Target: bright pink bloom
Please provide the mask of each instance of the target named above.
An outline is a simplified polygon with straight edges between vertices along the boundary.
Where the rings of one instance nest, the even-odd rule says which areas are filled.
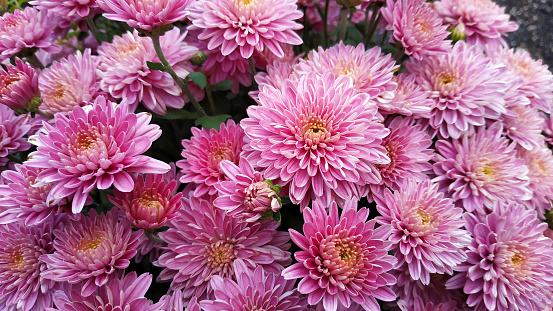
[[[29,115],[22,115],[16,116],[14,112],[11,109],[4,105],[0,105],[0,156],[1,158],[0,163],[5,164],[6,160],[5,157],[9,154],[27,150],[32,146],[27,140],[26,136],[32,128],[31,119]]]
[[[36,6],[39,10],[44,11],[52,12],[71,20],[77,20],[82,19],[88,16],[94,8],[98,8],[95,0],[34,0],[29,2],[29,4]]]
[[[30,107],[31,101],[40,98],[39,87],[39,76],[35,69],[28,64],[23,62],[18,58],[15,59],[16,66],[14,66],[9,63],[7,65],[7,72],[0,68],[0,103],[9,107],[24,112],[28,108],[37,108],[35,107]]]
[[[150,31],[157,27],[167,25],[184,19],[186,15],[186,9],[194,0],[97,0],[97,4],[101,9],[105,11],[104,16],[108,19],[116,21],[126,22],[131,27]]]
[[[387,240],[390,234],[390,226],[381,226],[375,229],[375,219],[366,222],[370,210],[363,208],[356,212],[356,204],[347,204],[339,217],[337,203],[331,202],[328,214],[325,207],[319,204],[314,205],[313,210],[309,208],[304,209],[303,214],[305,222],[303,226],[304,236],[292,229],[288,229],[292,239],[302,250],[293,255],[298,262],[281,272],[285,279],[293,279],[302,278],[297,289],[303,294],[308,294],[308,304],[314,305],[322,299],[325,310],[330,311],[336,311],[340,304],[348,308],[352,300],[363,306],[365,310],[381,310],[375,298],[387,301],[393,301],[396,296],[387,286],[395,283],[395,278],[387,272],[396,264],[396,259],[387,253],[391,245]]]
[[[453,274],[452,268],[467,259],[463,248],[469,245],[471,241],[468,232],[461,228],[465,225],[462,219],[463,209],[454,207],[453,203],[450,199],[444,198],[444,193],[437,193],[438,185],[427,180],[423,182],[408,181],[402,189],[393,192],[385,189],[383,199],[377,197],[377,209],[382,216],[376,218],[378,223],[384,225],[391,225],[392,233],[389,239],[394,245],[393,252],[398,260],[397,267],[406,263],[412,280],[421,280],[422,284],[426,285],[430,284],[430,273]]]
[[[179,211],[180,215],[171,221],[170,229],[159,234],[162,239],[168,243],[166,250],[154,264],[164,268],[157,280],[164,281],[172,281],[171,288],[175,290],[185,289],[183,293],[185,299],[196,296],[199,300],[213,298],[213,287],[209,284],[213,276],[218,275],[224,278],[235,278],[233,262],[238,259],[242,259],[250,269],[260,266],[270,273],[280,273],[284,266],[290,262],[290,253],[286,251],[290,246],[288,233],[276,231],[279,224],[271,220],[249,223],[244,222],[239,219],[231,217],[224,211],[214,207],[212,201],[201,199],[190,192],[189,196],[183,199],[184,205]]]
[[[131,224],[126,218],[119,219],[119,209],[113,209],[105,214],[98,215],[95,210],[91,209],[89,217],[81,217],[79,221],[72,221],[61,230],[55,230],[54,253],[42,256],[41,260],[48,264],[48,269],[42,273],[43,277],[57,282],[82,283],[81,295],[89,296],[95,292],[98,287],[105,285],[118,269],[122,270],[128,267],[136,251],[142,231],[133,231]]]
[[[200,41],[210,39],[207,48],[211,50],[220,48],[222,55],[228,55],[235,50],[239,49],[241,56],[246,59],[252,56],[255,50],[262,51],[267,48],[280,58],[284,55],[280,43],[298,45],[302,44],[302,39],[294,32],[303,26],[295,21],[303,16],[302,12],[297,9],[296,0],[198,0],[188,8],[188,17],[195,27],[205,30],[199,36]]]
[[[147,174],[145,178],[141,175],[136,178],[134,184],[134,189],[130,192],[124,192],[114,189],[114,193],[115,197],[109,196],[109,200],[116,206],[124,211],[127,217],[135,227],[142,229],[154,229],[162,227],[165,223],[178,215],[177,212],[180,208],[182,204],[181,200],[182,192],[173,196],[177,183],[176,179],[166,183],[163,179],[163,175],[159,175]]]
[[[466,229],[473,235],[473,240],[467,251],[468,260],[454,269],[460,272],[446,283],[448,288],[463,288],[464,292],[468,294],[467,304],[477,311],[490,310],[504,311],[513,310],[543,310],[551,300],[551,293],[553,289],[553,248],[552,241],[543,234],[548,225],[538,220],[534,211],[527,210],[523,207],[513,204],[502,203],[496,205],[489,215],[478,217],[471,214],[465,214]]]
[[[39,181],[35,186],[43,186],[53,182],[47,201],[54,205],[64,198],[74,194],[72,205],[72,213],[79,213],[82,209],[89,193],[95,189],[106,189],[113,185],[120,191],[129,192],[134,188],[134,182],[129,173],[165,173],[171,168],[165,163],[147,156],[142,155],[161,134],[160,126],[149,124],[152,115],[146,113],[132,114],[125,105],[116,105],[100,95],[87,110],[77,106],[67,116],[58,114],[53,125],[43,122],[45,131],[35,136],[32,142],[39,147],[32,153],[25,165],[44,169],[38,176]]]
[[[393,30],[393,38],[403,46],[405,54],[420,60],[425,56],[447,53],[450,48],[451,41],[446,39],[449,34],[446,26],[442,25],[442,20],[429,6],[425,1],[417,0],[401,0],[395,1],[391,0],[387,0],[386,5],[380,12],[384,18],[391,26]],[[395,41],[391,37],[390,42]]]
[[[229,120],[225,123],[222,123],[219,130],[211,129],[205,129],[191,128],[192,136],[190,140],[186,139],[182,141],[183,148],[182,155],[184,159],[177,162],[177,167],[181,168],[184,175],[179,180],[184,183],[194,183],[198,186],[195,191],[195,196],[201,196],[207,193],[210,195],[216,194],[217,190],[215,184],[225,179],[225,174],[218,164],[223,160],[228,160],[238,165],[240,158],[240,154],[244,145],[244,132],[241,127],[235,124],[233,120]]]
[[[209,83],[212,85],[226,80],[230,80],[234,83],[231,89],[233,93],[237,94],[241,85],[248,87],[252,84],[248,60],[241,56],[238,50],[233,51],[227,55],[223,55],[219,49],[217,49],[206,52],[208,58],[203,65],[202,68],[209,79]]]
[[[322,200],[324,206],[334,199],[342,200],[360,196],[356,186],[364,186],[369,183],[378,184],[382,180],[374,164],[386,164],[390,162],[385,149],[381,144],[383,139],[389,132],[382,124],[375,104],[369,100],[368,96],[357,92],[353,86],[352,79],[340,76],[337,80],[331,72],[321,76],[311,73],[299,78],[299,81],[288,81],[279,89],[267,86],[259,93],[258,106],[249,106],[247,112],[250,117],[240,121],[247,137],[246,155],[251,164],[262,169],[265,178],[272,180],[281,185],[288,185],[291,201],[305,208],[311,199]]]
[[[435,104],[434,100],[430,99],[428,93],[422,90],[415,81],[415,76],[401,72],[399,75],[393,77],[393,81],[397,83],[397,88],[393,94],[393,98],[391,101],[386,98],[381,99],[377,98],[376,100],[379,110],[383,115],[394,114],[399,114],[416,118],[430,118],[432,109],[434,108]]]

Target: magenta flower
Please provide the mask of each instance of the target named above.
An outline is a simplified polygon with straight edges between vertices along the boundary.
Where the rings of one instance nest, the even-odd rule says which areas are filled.
[[[444,192],[456,202],[457,206],[462,206],[468,213],[476,210],[484,212],[486,208],[492,208],[494,201],[501,200],[513,201],[511,199],[527,200],[531,198],[532,192],[529,186],[528,168],[524,165],[524,161],[516,156],[516,143],[511,143],[505,138],[501,136],[503,130],[500,123],[496,123],[486,130],[482,127],[473,135],[464,135],[458,140],[440,140],[436,142],[435,147],[438,153],[433,169],[436,176],[433,181],[438,183],[440,190]]]
[[[183,295],[186,300],[196,296],[199,300],[213,298],[214,288],[210,285],[210,281],[215,275],[236,280],[233,262],[242,258],[249,268],[262,267],[268,272],[278,274],[290,260],[290,253],[286,251],[290,247],[288,233],[275,231],[279,224],[271,220],[249,223],[244,222],[228,215],[222,210],[213,207],[212,201],[203,200],[190,192],[189,196],[183,199],[184,203],[177,218],[171,221],[171,228],[164,232],[159,233],[160,237],[168,243],[166,250],[154,264],[164,268],[157,280],[164,281],[172,281],[171,288],[175,290],[183,289]]]
[[[496,205],[490,214],[478,217],[471,214],[465,214],[466,229],[475,237],[467,250],[468,260],[455,268],[460,273],[449,280],[445,285],[449,288],[463,288],[464,292],[468,294],[467,304],[475,310],[496,310],[500,311],[515,310],[544,310],[551,299],[551,291],[553,291],[553,249],[552,241],[543,234],[548,225],[538,220],[535,213],[515,204],[500,203]]]
[[[0,157],[5,159],[0,159],[0,163],[5,164],[7,161],[6,156],[13,153],[27,150],[32,146],[27,140],[26,136],[32,128],[31,119],[29,115],[22,115],[16,116],[14,112],[11,109],[4,105],[0,105]]]
[[[43,278],[59,282],[68,282],[73,284],[82,282],[81,295],[86,296],[92,295],[99,286],[104,286],[117,271],[127,268],[135,254],[139,241],[139,236],[143,233],[139,231],[132,231],[131,223],[125,218],[119,219],[119,211],[115,208],[105,214],[98,215],[95,210],[91,209],[89,217],[81,217],[79,221],[74,221],[65,226],[62,230],[55,230],[54,254],[42,255],[41,260],[48,264],[48,269],[42,273]]]
[[[52,115],[59,113],[67,114],[76,106],[81,106],[92,103],[98,95],[106,94],[100,90],[100,84],[96,74],[96,70],[99,58],[91,56],[91,49],[86,49],[84,54],[79,51],[75,54],[54,63],[42,72],[39,78],[39,83],[40,93],[43,100],[40,109]]]
[[[28,6],[23,10],[16,9],[13,14],[7,12],[0,17],[0,61],[6,60],[22,51],[36,48],[40,48],[49,53],[55,53],[60,51],[61,47],[57,45],[50,40],[53,31],[58,25],[58,20],[54,16],[49,14],[45,11],[40,11],[33,7]]]
[[[530,202],[538,213],[538,217],[543,219],[546,210],[550,210],[553,199],[553,155],[551,149],[547,148],[543,143],[540,147],[533,148],[532,150],[518,149],[517,156],[524,160],[525,165],[528,169],[529,186],[533,193],[533,195]]]
[[[154,304],[144,297],[152,281],[152,275],[145,273],[139,276],[134,271],[124,276],[116,276],[103,286],[95,288],[92,294],[88,296],[82,295],[82,284],[65,285],[62,290],[56,291],[53,297],[56,308],[50,308],[45,311],[100,311],[123,310],[160,311],[160,304]]]
[[[39,311],[52,306],[52,294],[61,284],[43,278],[41,274],[46,268],[46,263],[41,260],[41,256],[54,252],[53,240],[54,240],[53,230],[58,227],[60,223],[55,223],[52,216],[38,225],[28,227],[21,222],[5,225],[0,225],[0,306],[4,305],[3,310]]]
[[[243,59],[251,57],[255,50],[262,51],[267,48],[280,58],[284,55],[280,43],[298,45],[302,44],[302,40],[295,31],[301,29],[302,25],[294,21],[304,16],[297,8],[295,0],[196,0],[188,9],[188,17],[195,27],[204,30],[197,38],[203,40],[209,40],[208,49],[212,50],[220,48],[221,53],[226,56],[238,48]]]
[[[37,107],[40,103],[38,100],[40,97],[38,82],[39,81],[38,74],[35,69],[26,63],[22,62],[19,58],[15,59],[16,66],[14,66],[9,63],[6,65],[8,70],[7,72],[0,68],[0,103],[23,113],[29,110]]]
[[[103,0],[97,0],[97,4],[101,9],[105,11],[104,16],[108,19],[127,23],[131,27],[150,31],[157,27],[167,25],[184,19],[186,15],[185,9],[194,1],[192,0]]]
[[[216,49],[207,52],[208,58],[203,65],[202,68],[209,79],[209,83],[212,85],[226,80],[230,80],[234,83],[231,89],[233,93],[237,94],[241,84],[247,87],[251,86],[252,82],[248,61],[247,59],[243,58],[238,50],[233,51],[226,56],[222,54],[220,50]]]
[[[55,13],[61,16],[70,20],[79,20],[84,18],[88,16],[94,8],[98,8],[95,0],[33,0],[28,3],[35,6],[40,10]]]
[[[394,93],[391,101],[385,97],[381,100],[378,98],[376,99],[379,110],[383,115],[395,114],[399,114],[416,118],[423,118],[427,119],[431,117],[431,112],[435,105],[434,100],[430,99],[428,93],[422,90],[415,81],[415,76],[405,73],[401,73],[393,77],[393,79],[397,84],[397,88]]]
[[[249,142],[245,147],[247,158],[253,166],[261,168],[265,177],[281,185],[288,185],[290,197],[293,203],[306,207],[311,199],[321,200],[323,205],[333,200],[343,200],[355,197],[359,198],[358,187],[369,183],[378,184],[382,180],[374,164],[386,164],[390,162],[385,149],[381,144],[383,139],[389,132],[382,124],[375,104],[369,100],[368,95],[358,93],[353,87],[352,80],[346,77],[336,78],[331,72],[321,76],[311,73],[299,78],[299,81],[288,81],[279,89],[267,86],[259,93],[259,106],[250,106],[247,111],[249,117],[240,121]]]
[[[225,174],[218,164],[223,160],[228,160],[238,165],[244,142],[244,132],[241,127],[236,125],[233,120],[229,120],[225,123],[221,124],[219,131],[212,129],[205,129],[191,128],[192,136],[190,140],[186,139],[182,141],[183,148],[182,155],[184,159],[177,162],[177,167],[181,168],[184,175],[179,180],[184,183],[193,183],[197,185],[195,192],[195,196],[201,196],[207,193],[210,195],[216,194],[217,190],[215,184],[225,179]]]
[[[409,181],[403,188],[393,193],[389,190],[385,190],[383,198],[375,198],[378,204],[377,209],[382,216],[376,218],[378,223],[384,225],[391,225],[392,233],[389,239],[394,245],[393,252],[398,260],[397,267],[406,263],[412,280],[421,280],[422,284],[426,285],[430,284],[430,273],[453,274],[452,267],[466,260],[464,249],[471,241],[467,231],[462,229],[464,223],[462,219],[463,209],[454,207],[453,203],[450,199],[444,198],[444,193],[437,193],[438,185],[427,180],[422,182]]]
[[[426,58],[420,61],[412,60],[406,63],[407,70],[415,75],[416,82],[420,85],[423,90],[427,91],[435,102],[435,106],[431,111],[430,124],[433,128],[438,129],[441,135],[445,138],[451,137],[457,139],[464,133],[476,126],[481,126],[485,124],[485,119],[497,120],[501,114],[506,113],[504,95],[508,85],[502,78],[504,68],[500,65],[495,65],[475,47],[471,47],[459,40],[455,45],[450,53]]]
[[[38,150],[32,153],[26,163],[27,166],[45,169],[38,176],[39,181],[34,185],[41,186],[53,183],[47,199],[50,204],[56,204],[64,198],[74,195],[72,206],[73,213],[79,213],[82,209],[89,193],[95,189],[107,189],[113,184],[118,191],[129,192],[134,188],[134,182],[129,173],[164,173],[170,170],[169,165],[158,160],[142,155],[161,134],[160,128],[156,125],[150,125],[151,115],[144,113],[136,114],[128,113],[128,108],[124,105],[116,106],[100,95],[87,110],[77,106],[66,116],[57,114],[54,125],[43,123],[45,131],[34,137],[33,141]]]
[[[275,187],[272,182],[263,178],[263,174],[256,172],[252,166],[246,159],[241,159],[239,168],[233,163],[227,160],[221,161],[220,166],[228,180],[216,183],[215,187],[218,191],[218,196],[214,201],[214,205],[219,208],[226,210],[228,215],[241,218],[248,222],[253,222],[258,220],[263,217],[265,219],[272,218],[272,212],[277,212],[282,206],[279,196],[280,191],[280,187]]]
[[[446,39],[450,33],[447,30],[447,26],[442,25],[442,19],[431,9],[429,4],[423,1],[417,0],[401,0],[395,1],[391,0],[387,0],[386,5],[380,12],[386,21],[391,25],[393,32],[393,40],[391,37],[390,42],[396,41],[403,46],[405,54],[420,60],[425,56],[447,53],[450,48],[451,41]]]
[[[162,175],[157,175],[147,174],[145,178],[141,175],[136,178],[134,184],[134,189],[130,192],[124,192],[114,189],[114,193],[115,197],[109,196],[109,200],[116,206],[125,212],[127,217],[135,227],[142,229],[153,229],[160,228],[171,219],[177,217],[177,212],[180,208],[182,204],[181,200],[182,192],[172,196],[177,186],[177,181],[165,182]]]
[[[387,272],[396,264],[396,259],[387,253],[391,245],[387,240],[390,233],[390,226],[381,226],[375,229],[375,219],[366,222],[369,213],[368,209],[363,208],[356,212],[356,203],[347,204],[339,218],[338,209],[336,202],[331,202],[328,214],[325,207],[316,203],[313,208],[305,208],[303,214],[305,222],[303,226],[304,236],[292,229],[288,229],[292,239],[302,250],[293,254],[298,263],[285,269],[282,274],[286,280],[301,278],[298,289],[301,293],[308,295],[308,303],[312,305],[316,304],[322,299],[325,310],[330,311],[336,311],[339,304],[350,308],[351,300],[363,306],[365,310],[381,310],[375,298],[387,301],[393,301],[396,296],[387,286],[395,283],[395,278]]]

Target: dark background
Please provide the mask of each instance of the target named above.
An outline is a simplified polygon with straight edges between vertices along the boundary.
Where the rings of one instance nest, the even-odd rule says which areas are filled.
[[[511,16],[511,20],[516,22],[519,26],[518,30],[509,36],[508,40],[510,47],[520,47],[529,51],[534,58],[543,59],[543,62],[548,65],[551,71],[553,68],[553,0],[494,0],[501,6],[507,7],[505,12]]]

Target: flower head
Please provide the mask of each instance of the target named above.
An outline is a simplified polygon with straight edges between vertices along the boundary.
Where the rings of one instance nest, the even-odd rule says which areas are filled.
[[[0,163],[5,164],[6,160],[5,157],[9,154],[21,151],[27,151],[31,146],[25,137],[32,128],[31,119],[29,115],[22,115],[16,116],[14,112],[11,109],[4,105],[0,105],[0,157],[5,159],[0,159]]]
[[[44,11],[52,12],[57,14],[65,18],[72,20],[77,20],[82,19],[88,16],[94,8],[98,8],[95,0],[34,0],[29,2],[29,4],[36,6],[39,10]]]
[[[132,231],[131,223],[125,218],[119,219],[119,211],[115,208],[106,213],[98,215],[95,210],[91,209],[89,217],[81,217],[79,221],[74,221],[65,226],[62,230],[55,230],[56,239],[54,243],[55,252],[40,257],[48,265],[48,269],[41,275],[46,279],[52,280],[57,282],[82,283],[81,295],[86,296],[93,294],[98,287],[105,285],[118,269],[121,270],[126,268],[136,253],[136,248],[139,242],[140,231]]]
[[[21,112],[25,112],[37,107],[40,103],[38,100],[40,98],[39,89],[39,76],[35,69],[26,63],[22,62],[19,58],[15,59],[16,66],[14,66],[9,63],[7,65],[7,72],[0,68],[0,103]]]
[[[504,127],[504,135],[514,141],[520,146],[528,150],[541,147],[544,142],[544,136],[541,134],[544,121],[536,108],[531,105],[513,105],[507,108],[507,114],[502,115],[500,119]]]
[[[434,108],[435,104],[434,100],[430,99],[428,93],[422,90],[415,81],[415,76],[401,72],[399,75],[393,77],[393,79],[397,84],[397,88],[393,94],[393,98],[391,101],[385,97],[376,99],[379,110],[383,115],[395,114],[399,114],[416,118],[430,118],[432,109]]]
[[[240,55],[239,51],[235,50],[227,55],[223,55],[220,50],[216,49],[207,52],[208,58],[203,65],[202,69],[209,78],[209,83],[212,85],[227,80],[231,80],[233,83],[232,92],[237,94],[241,84],[247,87],[251,86],[252,81],[248,61]]]
[[[387,240],[390,233],[390,226],[381,226],[375,229],[375,220],[366,221],[369,214],[368,209],[363,208],[358,211],[353,206],[349,205],[343,209],[342,215],[338,216],[338,205],[334,202],[330,205],[328,214],[323,205],[315,204],[313,209],[305,208],[303,214],[305,222],[303,226],[304,237],[294,229],[289,229],[292,240],[303,250],[294,253],[297,263],[285,269],[282,273],[285,279],[293,279],[302,278],[298,286],[300,293],[308,295],[308,303],[314,305],[322,299],[325,310],[330,311],[336,311],[339,303],[348,309],[352,300],[360,304],[367,310],[381,310],[375,298],[387,301],[393,301],[396,296],[387,286],[395,283],[395,278],[387,272],[396,264],[396,258],[387,254],[391,245]]]
[[[164,173],[170,170],[169,165],[158,160],[142,155],[161,134],[160,128],[156,125],[150,125],[151,115],[146,113],[132,114],[124,104],[116,106],[100,95],[87,110],[77,106],[67,116],[58,114],[53,125],[43,123],[45,130],[34,137],[33,141],[38,150],[32,153],[25,165],[44,169],[38,176],[37,186],[43,186],[50,183],[54,183],[48,195],[48,202],[55,205],[62,199],[74,194],[72,205],[72,213],[79,213],[82,209],[89,193],[95,189],[106,189],[113,185],[120,191],[129,192],[134,188],[134,182],[129,173]]]
[[[530,201],[534,206],[538,214],[538,218],[543,218],[545,211],[551,209],[551,203],[553,200],[553,155],[551,150],[542,144],[541,146],[528,150],[520,148],[517,153],[517,156],[524,160],[524,162],[528,169],[529,185],[533,193],[532,199]]]
[[[204,31],[197,37],[201,40],[209,40],[208,49],[212,50],[220,48],[222,54],[227,55],[239,48],[241,56],[246,59],[252,56],[255,50],[262,51],[267,48],[280,58],[284,55],[280,42],[299,46],[303,41],[295,32],[303,27],[294,20],[301,18],[303,14],[297,9],[296,0],[198,0],[188,8],[188,17],[192,22],[194,26]]]

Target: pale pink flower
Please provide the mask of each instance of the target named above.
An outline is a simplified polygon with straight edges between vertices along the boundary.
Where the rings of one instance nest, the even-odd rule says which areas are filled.
[[[28,3],[35,6],[40,10],[55,13],[70,20],[79,20],[84,18],[88,16],[97,7],[96,0],[33,0]]]
[[[0,159],[0,163],[6,164],[6,155],[28,150],[31,146],[26,137],[31,129],[32,127],[30,114],[16,116],[14,112],[11,109],[4,105],[0,105]]]
[[[39,104],[38,99],[40,98],[39,87],[39,76],[36,70],[28,64],[23,62],[18,58],[15,59],[16,67],[9,63],[6,66],[8,70],[6,71],[0,68],[0,103],[18,111],[22,113],[34,108]]]
[[[393,98],[391,101],[386,98],[381,99],[377,98],[376,100],[379,110],[383,115],[394,114],[399,114],[416,118],[430,118],[431,112],[435,105],[435,101],[430,98],[428,93],[422,90],[420,86],[415,81],[415,76],[410,74],[402,73],[392,78],[397,84],[397,88],[393,94]]]
[[[541,147],[544,142],[544,136],[541,134],[544,121],[541,117],[537,109],[531,105],[514,105],[507,108],[507,113],[501,116],[500,120],[503,124],[504,128],[504,135],[514,141],[520,146],[525,149],[530,150]]]
[[[551,203],[553,200],[553,155],[551,149],[548,148],[543,144],[530,150],[519,148],[516,156],[522,158],[528,170],[529,183],[530,189],[534,192],[530,202],[536,210],[539,218],[543,219],[546,210],[550,210],[552,207]]]

